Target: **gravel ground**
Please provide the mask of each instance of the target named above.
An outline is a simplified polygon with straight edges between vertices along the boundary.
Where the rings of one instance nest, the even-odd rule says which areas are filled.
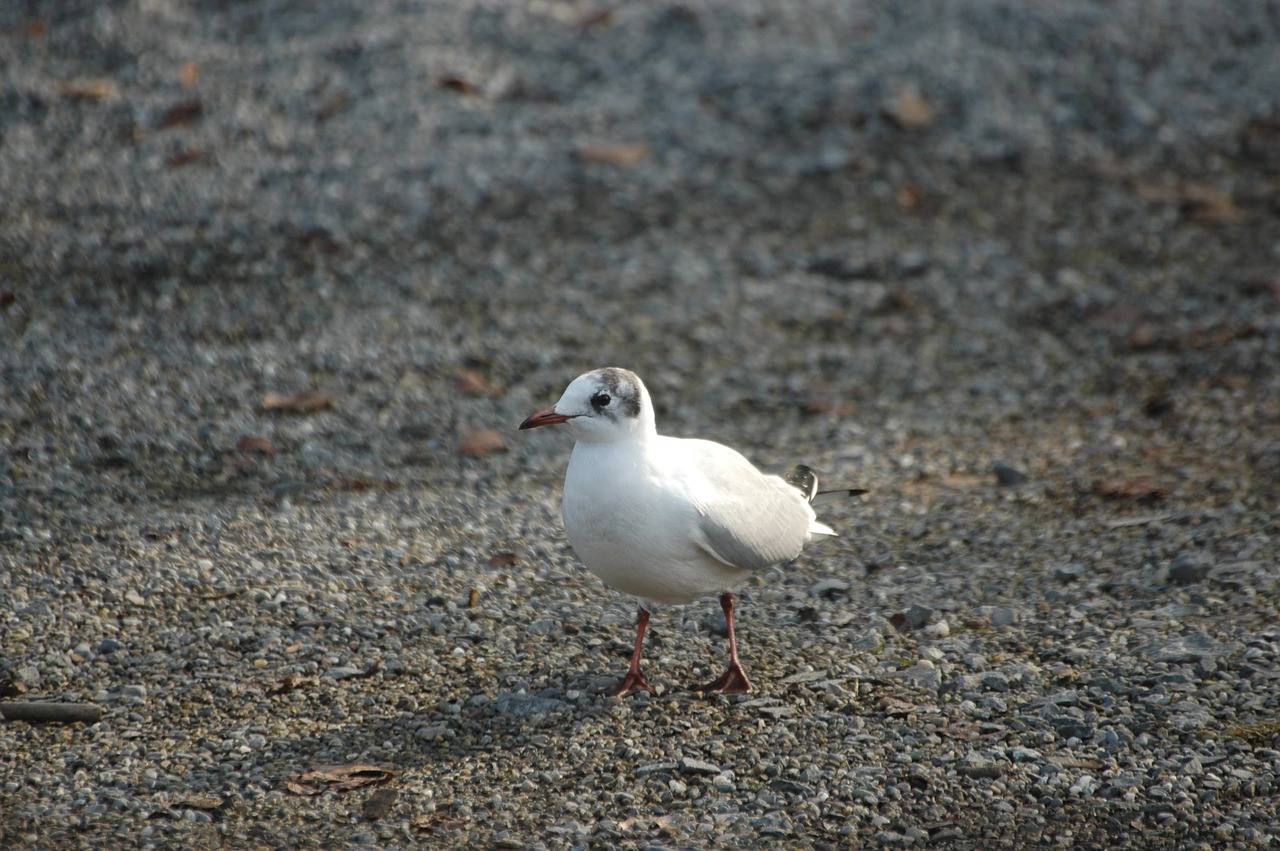
[[[0,698],[92,703],[105,711],[96,725],[0,723],[0,843],[3,847],[661,847],[814,846],[1262,848],[1280,846],[1280,4],[1258,0],[1184,2],[676,4],[305,2],[34,0],[0,6]],[[800,460],[870,496],[823,512],[843,536],[741,588],[739,638],[758,693],[700,701],[678,688],[718,672],[724,651],[716,602],[658,609],[650,633],[648,674],[666,693],[612,702],[594,693],[625,668],[633,606],[578,567],[559,527],[559,487],[569,448],[563,437],[514,430],[580,371],[609,363],[636,369],[652,389],[662,430],[730,442],[771,470]],[[385,784],[309,795],[306,771],[359,764],[393,773]]]

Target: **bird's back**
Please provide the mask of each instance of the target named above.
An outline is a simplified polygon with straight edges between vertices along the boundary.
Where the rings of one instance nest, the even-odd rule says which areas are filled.
[[[576,444],[566,477],[563,511],[568,538],[584,564],[616,589],[656,602],[684,602],[735,587],[753,571],[795,558],[811,533],[825,533],[802,494],[779,478],[762,474],[735,450],[710,441],[655,436],[644,442],[605,444]]]

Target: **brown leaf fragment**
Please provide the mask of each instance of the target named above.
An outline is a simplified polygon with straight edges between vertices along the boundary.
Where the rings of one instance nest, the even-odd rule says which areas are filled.
[[[389,815],[398,797],[398,791],[391,788],[384,788],[374,792],[361,804],[361,813],[366,820],[375,821],[382,819]]]
[[[390,478],[385,478],[379,481],[362,477],[342,477],[329,482],[329,488],[335,491],[349,491],[364,492],[375,488],[388,492],[396,490],[402,487],[401,483]]]
[[[167,159],[167,165],[171,168],[179,168],[188,165],[206,162],[208,157],[204,149],[198,146],[184,146],[172,152]]]
[[[441,88],[455,91],[468,96],[477,97],[481,97],[484,95],[482,88],[460,76],[454,75],[447,75],[440,78],[437,84]]]
[[[1106,499],[1119,500],[1131,500],[1153,502],[1165,498],[1168,494],[1167,488],[1159,484],[1153,476],[1147,475],[1140,475],[1129,479],[1095,482],[1093,486],[1094,493]]]
[[[262,407],[264,411],[275,411],[287,413],[312,413],[337,407],[337,399],[336,395],[326,391],[314,389],[290,395],[269,393],[264,396]]]
[[[318,679],[314,677],[306,677],[296,673],[291,673],[269,685],[266,690],[267,695],[287,694],[305,686],[310,686],[317,683]]]
[[[920,210],[924,197],[924,191],[918,184],[909,184],[898,189],[895,194],[895,201],[900,209],[909,213],[914,213]]]
[[[21,680],[14,680],[7,678],[0,678],[0,698],[8,698],[19,697],[28,692],[28,686]]]
[[[470,589],[468,599],[468,608],[478,608],[482,596],[480,590],[474,587]]]
[[[237,449],[246,454],[259,454],[271,457],[276,455],[277,451],[273,444],[268,438],[260,436],[244,436],[236,444]]]
[[[1127,348],[1138,350],[1150,349],[1159,345],[1162,340],[1161,330],[1153,324],[1148,322],[1144,322],[1137,325],[1130,331],[1125,340],[1125,344]]]
[[[16,299],[16,295],[11,291],[0,291],[0,310],[6,309],[15,303]]]
[[[488,561],[488,565],[490,569],[496,569],[513,566],[521,562],[520,557],[514,553],[504,551],[491,556]]]
[[[445,813],[439,812],[432,813],[419,813],[410,820],[410,827],[415,830],[426,831],[434,831],[439,830],[443,832],[461,830],[466,827],[467,823],[459,819],[448,817]]]
[[[119,87],[114,81],[103,78],[91,78],[66,81],[59,86],[60,94],[69,99],[75,100],[114,101],[120,96]]]
[[[1177,205],[1182,212],[1198,222],[1213,224],[1224,224],[1236,222],[1241,218],[1241,213],[1229,192],[1212,186],[1183,181],[1171,185],[1142,182],[1135,184],[1136,195],[1145,200]]]
[[[842,398],[839,392],[832,388],[827,382],[819,381],[812,381],[805,387],[801,403],[801,408],[805,413],[827,415],[843,418],[852,416],[856,410],[855,406],[847,400]]]
[[[505,388],[501,386],[492,384],[479,372],[472,370],[461,370],[456,377],[457,390],[463,395],[481,397],[498,398],[505,394]]]
[[[202,116],[204,110],[202,102],[196,98],[174,104],[160,113],[155,122],[155,129],[167,129],[192,124]]]
[[[463,437],[458,446],[458,454],[464,457],[480,457],[506,451],[507,447],[503,436],[493,429],[483,428],[463,427]]]
[[[195,61],[187,61],[182,67],[180,71],[179,78],[181,87],[184,91],[188,91],[195,87],[200,79],[201,71],[200,67]]]
[[[579,160],[584,162],[622,167],[634,167],[648,158],[650,152],[648,146],[642,143],[634,143],[609,146],[586,146],[578,149],[576,154]]]
[[[343,792],[353,791],[368,786],[385,784],[394,779],[395,774],[388,770],[364,764],[343,766],[334,766],[311,770],[302,774],[285,777],[285,786],[288,791],[302,795],[311,795],[320,794],[326,791]]]
[[[588,29],[593,27],[607,25],[612,22],[614,15],[614,9],[609,7],[602,7],[600,9],[589,11],[577,18],[572,22],[572,26],[579,29]]]
[[[350,104],[351,98],[345,90],[340,90],[333,93],[316,107],[314,114],[317,121],[323,122],[346,110]]]
[[[882,696],[877,701],[878,707],[889,715],[908,715],[917,711],[915,704],[890,696]]]
[[[903,612],[896,612],[888,618],[889,623],[899,632],[907,632],[911,631],[911,627],[910,623]]]
[[[893,101],[883,110],[886,117],[902,130],[922,130],[936,122],[937,114],[915,85],[904,85],[896,91]]]
[[[45,19],[39,18],[30,23],[26,28],[26,35],[30,38],[39,38],[44,36],[47,25]]]
[[[957,722],[941,728],[937,730],[938,734],[951,738],[963,740],[967,740],[977,735],[979,731],[978,725],[971,722]]]
[[[1186,186],[1183,196],[1183,206],[1195,221],[1213,224],[1227,224],[1239,221],[1241,217],[1241,212],[1229,193],[1218,188],[1194,184]]]
[[[222,809],[229,801],[215,794],[197,793],[188,793],[179,796],[171,801],[169,806],[176,809],[190,809],[212,811]]]

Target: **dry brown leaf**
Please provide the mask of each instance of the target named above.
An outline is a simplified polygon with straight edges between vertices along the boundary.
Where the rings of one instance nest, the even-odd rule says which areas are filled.
[[[464,427],[464,435],[458,446],[458,454],[464,457],[480,457],[500,452],[504,452],[508,449],[502,435],[493,429]]]
[[[935,123],[937,116],[936,112],[914,85],[906,85],[899,88],[892,103],[885,110],[886,117],[901,129],[908,130],[917,130],[925,128]]]
[[[839,393],[831,388],[827,382],[815,381],[809,383],[804,389],[801,407],[805,413],[828,415],[841,418],[852,416],[856,410],[855,406],[847,400],[841,398]]]
[[[26,29],[26,35],[30,38],[39,38],[44,36],[47,25],[45,19],[39,18],[30,23]]]
[[[979,728],[976,723],[968,722],[957,722],[938,729],[937,732],[941,735],[956,739],[965,740],[969,739],[975,736],[979,733]]]
[[[1134,349],[1148,349],[1154,347],[1160,343],[1161,339],[1160,329],[1148,322],[1143,322],[1133,328],[1128,335],[1125,342],[1127,347]]]
[[[924,196],[924,191],[919,185],[911,184],[899,188],[895,194],[895,201],[900,209],[909,213],[917,212],[921,207]]]
[[[327,97],[315,110],[315,118],[320,121],[325,121],[346,110],[350,104],[350,96],[346,91],[340,90]]]
[[[191,146],[178,149],[171,153],[167,159],[167,165],[171,168],[177,168],[192,164],[195,164],[207,161],[208,158],[203,148],[196,146]]]
[[[473,609],[479,606],[481,599],[481,591],[474,587],[470,589],[468,597],[468,607]]]
[[[496,398],[501,397],[505,392],[505,388],[501,386],[492,384],[479,372],[472,370],[460,370],[456,377],[456,385],[459,393],[463,395]]]
[[[265,693],[269,695],[287,694],[301,687],[317,684],[318,679],[314,677],[306,677],[296,673],[292,673],[266,686]]]
[[[573,21],[572,25],[577,28],[582,29],[586,29],[611,23],[614,15],[614,9],[607,7],[587,12]]]
[[[6,309],[16,302],[16,295],[11,291],[0,291],[0,309]]]
[[[221,810],[228,802],[219,795],[206,793],[187,793],[182,794],[170,801],[169,806],[178,809],[214,810]]]
[[[0,698],[6,698],[19,697],[28,692],[28,686],[20,680],[16,681],[8,678],[4,678],[0,680]]]
[[[93,78],[68,81],[62,83],[59,88],[60,93],[65,97],[76,100],[113,101],[119,97],[119,88],[114,81],[103,78]]]
[[[330,482],[328,487],[335,491],[350,491],[363,492],[371,489],[378,488],[388,492],[401,488],[402,484],[395,480],[388,478],[378,481],[361,477],[349,478],[344,477],[336,479]]]
[[[309,413],[336,408],[337,398],[334,394],[321,390],[314,389],[290,395],[267,393],[263,400],[262,405],[263,411],[277,411],[291,413]]]
[[[916,705],[906,701],[890,696],[881,696],[877,702],[879,708],[890,715],[907,715],[915,713],[917,709]]]
[[[165,129],[192,124],[203,115],[203,105],[197,98],[177,103],[164,110],[157,118],[155,124],[156,129]]]
[[[390,782],[396,776],[391,771],[368,765],[359,764],[346,766],[335,766],[318,769],[285,778],[285,787],[294,794],[309,795],[321,794],[326,791],[346,792],[372,785],[380,785]]]
[[[941,483],[948,488],[960,491],[969,491],[984,488],[988,482],[987,477],[973,474],[951,473],[941,478]]]
[[[468,96],[479,97],[483,96],[483,92],[482,88],[460,76],[454,75],[446,75],[438,80],[439,87],[455,91]]]
[[[1145,200],[1178,205],[1195,220],[1206,223],[1232,223],[1241,219],[1241,212],[1229,193],[1216,187],[1190,182],[1181,182],[1171,185],[1140,182],[1135,185],[1135,190],[1139,197]]]
[[[577,157],[584,162],[625,167],[634,167],[649,157],[649,147],[642,143],[634,143],[609,146],[588,146],[578,149]]]
[[[276,455],[277,451],[272,442],[267,438],[260,436],[244,436],[236,444],[237,449],[246,454],[251,454],[255,453],[271,457]]]
[[[188,91],[195,87],[199,80],[201,72],[198,64],[193,61],[188,61],[182,67],[179,75],[181,88]]]
[[[520,563],[521,560],[519,556],[511,552],[500,552],[491,556],[488,561],[488,565],[490,569],[495,569],[513,566]]]
[[[1254,338],[1260,334],[1260,328],[1256,325],[1252,323],[1242,326],[1228,327],[1221,325],[1192,330],[1187,337],[1186,343],[1194,348],[1199,348],[1225,346],[1237,340]]]
[[[1122,500],[1155,501],[1162,499],[1168,494],[1167,488],[1159,484],[1153,476],[1147,475],[1140,475],[1131,479],[1095,482],[1093,486],[1094,493],[1107,499]]]
[[[415,830],[433,830],[439,829],[443,831],[460,830],[464,828],[467,823],[455,818],[449,818],[447,814],[440,812],[433,813],[420,813],[412,817],[410,821],[410,827]]]

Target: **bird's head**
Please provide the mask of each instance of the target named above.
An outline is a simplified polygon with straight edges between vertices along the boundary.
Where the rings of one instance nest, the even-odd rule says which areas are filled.
[[[565,423],[578,440],[589,442],[614,442],[645,437],[655,433],[654,413],[648,392],[636,374],[624,369],[609,367],[584,373],[571,382],[555,406],[531,415],[518,428],[525,429]]]

